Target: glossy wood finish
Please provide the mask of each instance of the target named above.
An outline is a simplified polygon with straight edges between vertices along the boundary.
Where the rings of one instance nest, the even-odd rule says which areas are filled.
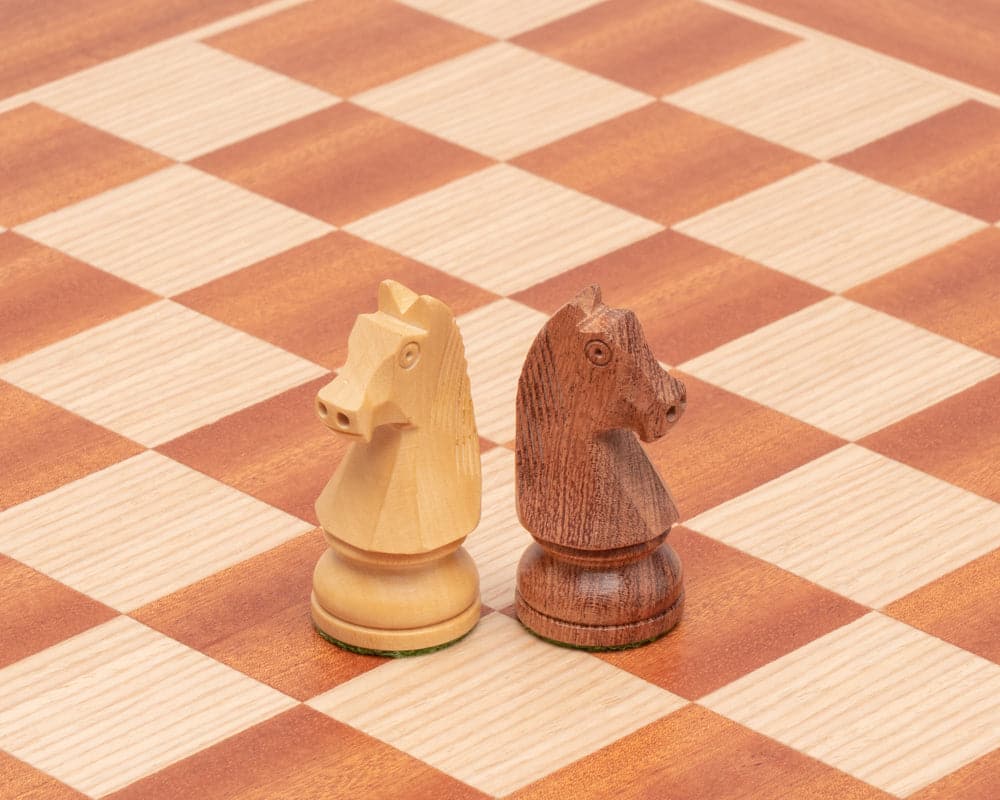
[[[671,531],[670,540],[684,566],[686,596],[683,620],[669,636],[642,648],[600,654],[603,660],[693,701],[827,633],[861,616],[867,609],[798,576],[680,525]]]
[[[911,625],[1000,664],[1000,638],[996,635],[1000,626],[1000,611],[996,603],[996,591],[1000,583],[1000,552],[994,551],[963,566],[887,606],[884,612]]]
[[[681,415],[687,402],[684,384],[668,375],[655,360],[634,312],[604,305],[597,285],[584,290],[555,314],[540,331],[525,360],[517,394],[516,478],[518,513],[522,524],[536,540],[524,553],[518,567],[516,605],[519,620],[539,636],[574,646],[600,648],[639,644],[669,632],[681,616],[684,595],[681,565],[665,538],[679,516],[671,496],[635,436],[649,442],[661,438]]]
[[[1000,416],[996,413],[1000,392],[1000,375],[949,398],[861,440],[864,446],[1000,503],[1000,471],[996,468],[1000,461]]]
[[[654,103],[563,139],[513,160],[515,165],[665,224],[676,223],[811,165],[813,159],[666,103]]]
[[[341,96],[347,96],[393,80],[442,60],[454,57],[491,41],[488,37],[399,3],[373,0],[361,3],[345,3],[334,0],[312,0],[211,38],[207,41],[213,46]]]
[[[395,279],[421,293],[432,291],[460,314],[496,299],[494,294],[465,281],[453,277],[397,253],[339,230],[177,296],[174,300],[332,369],[342,366],[347,357],[347,340],[357,309],[369,305],[382,279]],[[335,280],[337,293],[317,292],[316,287]]]
[[[991,227],[974,234],[907,265],[845,292],[845,296],[884,311],[972,347],[1000,356],[1000,327],[996,319],[996,309],[1000,307],[1000,228]]]
[[[990,222],[1000,221],[1000,109],[974,101],[969,101],[838,158],[836,163],[898,187]]]
[[[300,706],[205,750],[186,763],[165,770],[109,797],[115,800],[164,800],[181,796],[198,797],[207,800],[269,800],[273,798],[352,798],[375,797],[391,800],[434,800],[445,797],[457,800],[484,800],[487,796],[425,764],[320,713]]]
[[[23,4],[15,0],[6,0],[0,7],[0,16],[5,22],[0,28],[0,50],[5,56],[0,65],[0,95],[14,94],[222,17],[259,4],[262,0],[173,0],[169,4],[151,0],[101,0],[83,5],[71,0],[49,0],[44,3]]]
[[[5,188],[0,197],[0,225],[11,227],[110,188],[133,180],[172,163],[168,159],[45,107],[33,103],[0,114],[0,162],[3,166]]]
[[[269,551],[224,570],[135,610],[130,616],[159,631],[297,699],[307,699],[378,666],[383,660],[332,648],[315,635],[309,619],[309,587],[313,569],[325,546],[318,530],[297,537]]]
[[[995,92],[1000,92],[1000,72],[996,67],[996,55],[1000,50],[1000,7],[992,0],[966,0],[959,6],[939,3],[935,0],[910,0],[903,11],[895,0],[875,0],[862,4],[849,0],[830,0],[821,4],[810,0],[743,0],[748,4],[920,66]]]
[[[512,795],[519,800],[563,800],[568,797],[591,800],[630,795],[637,786],[649,787],[646,798],[681,798],[691,800],[812,800],[823,796],[841,800],[889,800],[892,796],[703,708],[691,704],[582,760]]]
[[[0,555],[0,592],[6,611],[0,622],[0,668],[4,667],[116,616],[116,612],[87,596],[59,583],[15,560]]]
[[[16,358],[150,303],[158,298],[154,294],[72,258],[65,254],[9,231],[0,235],[0,362]]]
[[[662,95],[732,68],[794,42],[793,36],[691,0],[616,0],[599,4],[516,37],[514,42],[656,95]]]
[[[344,225],[372,212],[447,183],[489,165],[492,160],[350,103],[342,103],[214,152],[192,162],[200,168],[336,225]]]
[[[17,794],[9,796],[18,800],[85,800],[86,796],[61,783],[57,780],[0,750],[0,787],[9,787]]]
[[[676,365],[828,296],[824,290],[668,229],[515,294],[513,298],[551,315],[578,286],[599,283],[607,294],[633,309],[642,320],[646,337],[657,356],[670,365]]]
[[[3,465],[3,477],[0,481],[0,510],[31,499],[142,451],[140,445],[10,384],[0,381],[0,461]]]

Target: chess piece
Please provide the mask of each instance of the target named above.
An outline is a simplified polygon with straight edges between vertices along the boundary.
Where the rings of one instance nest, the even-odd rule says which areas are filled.
[[[527,356],[519,382],[516,406],[516,471],[517,509],[522,524],[535,539],[519,560],[515,611],[524,626],[544,638],[580,648],[609,649],[643,644],[668,632],[680,619],[684,595],[680,560],[665,539],[679,517],[673,499],[635,436],[648,443],[662,437],[682,413],[687,399],[683,383],[667,374],[655,360],[633,311],[603,305],[598,287],[591,286],[558,311],[539,332]]]
[[[439,299],[417,295],[395,281],[384,281],[379,288],[378,312],[359,316],[350,334],[348,360],[335,379],[318,392],[315,408],[325,425],[352,442],[338,468],[315,503],[328,548],[315,567],[311,605],[315,627],[326,638],[349,649],[397,656],[444,646],[462,637],[476,625],[480,614],[479,580],[475,564],[461,544],[480,519],[481,485],[479,448],[462,339],[453,314]]]

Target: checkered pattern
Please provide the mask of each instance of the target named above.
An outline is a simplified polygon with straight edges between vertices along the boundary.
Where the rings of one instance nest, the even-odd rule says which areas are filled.
[[[963,798],[1000,796],[1000,205],[1000,96],[955,80],[729,0],[555,0],[512,2],[278,0],[248,9],[210,0],[143,23],[135,9],[33,41],[20,21],[0,36],[16,67],[0,74],[0,292],[0,793],[5,797],[731,797]],[[323,547],[311,505],[345,448],[313,419],[312,396],[344,361],[347,332],[386,276],[442,298],[455,310],[465,341],[483,451],[483,520],[466,544],[480,567],[485,617],[468,639],[437,654],[391,662],[331,648],[311,631],[308,604],[311,570]],[[609,303],[636,309],[655,352],[688,384],[689,411],[668,439],[649,446],[685,517],[671,537],[686,569],[686,617],[665,639],[636,650],[591,655],[537,641],[510,618],[516,562],[528,541],[514,510],[513,403],[521,362],[539,326],[582,286],[596,281]]]

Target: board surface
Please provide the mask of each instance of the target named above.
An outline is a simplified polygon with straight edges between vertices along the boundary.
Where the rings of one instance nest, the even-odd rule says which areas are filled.
[[[99,2],[83,7],[56,1],[0,7],[0,475],[0,795],[4,798],[476,798],[1000,798],[1000,91],[995,54],[1000,28],[993,3],[966,0],[940,21],[929,3],[805,4],[792,0],[456,2]],[[352,654],[327,645],[310,628],[308,601],[312,567],[323,548],[312,505],[344,449],[313,415],[313,395],[342,363],[355,315],[375,309],[378,281],[390,277],[450,303],[464,333],[483,453],[483,517],[466,545],[480,567],[485,615],[470,637],[442,653],[395,661]],[[651,451],[683,514],[670,539],[686,569],[687,606],[680,626],[650,647],[598,655],[549,646],[525,632],[511,616],[515,564],[530,538],[517,523],[513,493],[514,391],[525,351],[547,315],[593,281],[610,304],[635,308],[657,357],[687,384],[688,413]]]

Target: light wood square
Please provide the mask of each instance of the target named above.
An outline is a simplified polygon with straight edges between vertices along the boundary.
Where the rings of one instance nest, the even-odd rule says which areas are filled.
[[[999,359],[899,319],[839,297],[830,297],[682,364],[681,370],[847,439],[858,439],[1000,372]]]
[[[1000,526],[1000,505],[908,466],[855,445],[847,445],[687,521],[688,526],[866,605],[879,608],[938,578],[996,547]]]
[[[187,160],[339,102],[337,97],[198,42],[180,40],[149,47],[80,72],[50,84],[32,93],[36,101],[107,131],[179,160]]]
[[[519,291],[585,262],[662,230],[662,225],[510,166],[499,164],[403,202],[346,226],[345,230],[502,295]]]
[[[482,455],[483,492],[482,497],[482,517],[479,526],[468,538],[465,546],[475,561],[480,575],[481,595],[484,603],[496,609],[503,609],[513,604],[516,580],[516,568],[522,554],[533,539],[519,523],[515,500],[515,483],[514,454],[505,447],[497,447]]]
[[[497,159],[507,159],[654,101],[651,96],[503,41],[479,49],[350,98],[352,102]]]
[[[504,443],[515,439],[515,402],[518,382],[525,357],[538,332],[547,320],[546,315],[514,301],[504,298],[459,316],[458,321],[465,344],[473,401],[479,433],[495,442]]]
[[[311,525],[153,451],[146,451],[0,513],[4,552],[38,570],[124,613],[310,530]]]
[[[819,158],[829,158],[855,148],[928,117],[965,100],[965,95],[888,64],[885,59],[825,41],[806,40],[665,97],[670,102],[753,134]]]
[[[256,338],[169,301],[160,301],[92,328],[0,366],[0,377],[101,425],[151,447],[326,373],[326,369]]]
[[[501,797],[685,705],[684,700],[584,652],[555,647],[532,636],[515,621],[497,612],[484,618],[468,638],[453,647],[426,658],[403,659],[388,663],[309,701],[309,705],[390,744],[483,791]]]
[[[702,705],[902,798],[1000,745],[1000,666],[878,613],[871,613],[814,641],[699,700]]]
[[[187,166],[176,165],[44,216],[18,227],[17,232],[160,294],[172,296],[334,230],[331,225]]]
[[[986,227],[984,222],[830,164],[818,164],[673,226],[676,230],[837,293],[885,273]]]
[[[507,38],[537,27],[596,4],[599,0],[508,0],[502,3],[491,0],[401,0],[407,5],[447,19],[474,30],[500,38]]]
[[[296,705],[292,699],[129,618],[118,617],[0,670],[0,747],[91,797],[100,797]]]

